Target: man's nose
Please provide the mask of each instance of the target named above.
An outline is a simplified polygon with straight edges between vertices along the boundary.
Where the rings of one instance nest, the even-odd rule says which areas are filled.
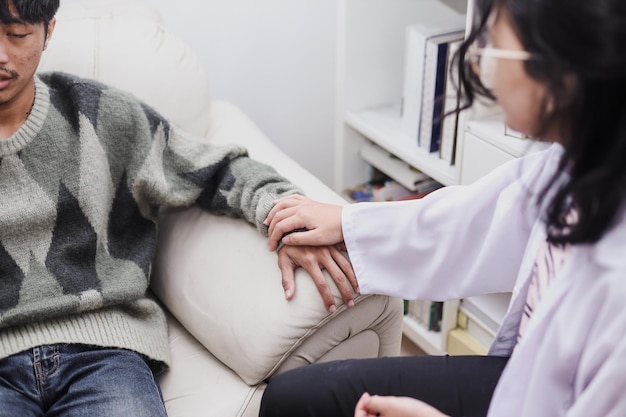
[[[5,44],[3,40],[0,40],[0,63],[5,64],[9,61],[9,57],[7,45]]]

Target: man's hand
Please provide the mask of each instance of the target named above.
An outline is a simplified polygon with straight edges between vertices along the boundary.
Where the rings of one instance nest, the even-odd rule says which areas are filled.
[[[435,408],[423,402],[413,398],[407,397],[381,396],[370,396],[368,393],[364,393],[357,404],[355,410],[354,417],[371,417],[375,416],[386,417],[448,417]]]
[[[343,241],[341,220],[342,206],[320,203],[300,195],[293,195],[277,200],[264,223],[269,226],[268,234],[269,248],[272,251],[276,250],[281,239],[285,245],[310,246],[321,246],[334,245]],[[306,229],[306,231],[284,235],[298,229]]]
[[[278,264],[282,274],[282,284],[285,291],[286,300],[291,300],[295,293],[295,278],[294,273],[297,268],[301,267],[307,271],[316,285],[326,307],[331,313],[336,311],[335,301],[329,286],[321,270],[326,269],[338,288],[344,302],[349,308],[354,305],[353,291],[358,294],[358,284],[350,262],[336,246],[313,247],[299,246],[284,246],[278,253]]]

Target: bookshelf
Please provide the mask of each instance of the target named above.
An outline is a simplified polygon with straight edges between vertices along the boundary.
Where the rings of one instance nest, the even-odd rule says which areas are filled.
[[[453,166],[439,158],[438,153],[430,153],[418,147],[416,141],[403,132],[401,125],[401,108],[404,76],[405,30],[407,26],[426,19],[438,19],[454,10],[461,13],[472,10],[474,0],[339,0],[338,5],[338,37],[335,148],[335,170],[334,187],[340,192],[370,180],[373,166],[402,184],[409,184],[415,168],[445,185],[469,184],[504,162],[540,148],[528,140],[505,135],[504,124],[493,109],[481,112],[481,118],[475,113],[466,112],[459,118],[456,150],[456,161]],[[457,328],[461,300],[444,302],[441,332],[430,331],[406,315],[404,321],[404,335],[429,355],[446,353],[448,333]],[[501,319],[502,309],[488,309],[496,322]],[[485,296],[478,305],[488,305],[490,296]]]
[[[393,155],[398,156],[410,166],[418,169],[444,185],[451,185],[457,183],[459,177],[458,168],[445,162],[434,153],[430,153],[417,147],[415,143],[401,129],[400,109],[398,105],[364,109],[348,113],[345,118],[346,124],[351,128]]]
[[[447,346],[448,353],[453,354],[486,354],[489,347],[502,323],[502,319],[506,313],[511,297],[511,293],[500,293],[496,294],[473,296],[460,301],[457,313],[457,326],[448,337]]]

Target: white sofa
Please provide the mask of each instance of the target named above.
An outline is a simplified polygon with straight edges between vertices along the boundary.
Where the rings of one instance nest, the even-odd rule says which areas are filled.
[[[268,251],[266,240],[251,226],[241,220],[211,215],[192,208],[183,211],[163,213],[160,229],[160,247],[156,259],[151,288],[168,310],[173,364],[160,378],[169,417],[256,416],[265,379],[278,372],[315,362],[346,358],[397,355],[400,349],[402,313],[400,300],[379,296],[357,296],[355,308],[346,309],[332,284],[339,308],[334,314],[327,313],[313,283],[303,270],[297,273],[297,296],[290,302],[285,301],[275,254]],[[63,0],[54,35],[41,63],[40,71],[59,70],[98,80],[130,91],[155,108],[174,123],[215,143],[237,142],[247,147],[252,157],[270,164],[315,199],[342,204],[344,200],[280,151],[244,114],[231,104],[210,99],[205,74],[192,51],[162,25],[159,15],[149,4],[139,0]]]

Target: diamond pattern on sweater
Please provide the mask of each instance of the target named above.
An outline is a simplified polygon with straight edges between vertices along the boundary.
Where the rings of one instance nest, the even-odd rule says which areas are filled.
[[[64,293],[77,295],[92,289],[101,289],[95,263],[97,244],[97,236],[92,226],[82,211],[77,200],[63,183],[59,188],[59,193],[56,224],[54,229],[52,243],[46,259],[46,266],[59,282],[64,289]]]
[[[65,90],[56,89],[55,86],[61,76],[60,74],[54,74],[50,79],[51,84],[50,97],[50,103],[69,124],[77,134],[79,131],[78,115],[74,110],[70,96],[70,93]]]
[[[0,218],[0,242],[8,254],[19,267],[24,275],[28,274],[32,255],[39,263],[44,264],[52,239],[52,232],[54,225],[54,218],[50,214],[56,211],[56,201],[52,201],[48,195],[32,177],[22,161],[15,156],[3,158],[3,162],[0,168]],[[16,201],[24,201],[24,204],[15,204]],[[25,201],[22,196],[29,196]]]
[[[98,126],[98,115],[101,96],[105,87],[96,83],[79,83],[76,87],[74,93],[76,96],[76,100],[81,100],[81,105],[80,114],[86,116],[95,131]]]
[[[131,261],[140,266],[147,279],[156,248],[157,232],[153,222],[143,217],[127,184],[128,178],[125,173],[118,186],[109,219],[108,233],[109,237],[109,251],[112,257]]]
[[[71,76],[61,73],[53,73],[50,77],[51,96],[50,99],[51,103],[64,118],[69,122],[76,132],[79,132],[79,120],[78,115],[71,103],[81,102],[81,111],[90,121],[93,126],[97,126],[98,111],[101,96],[105,87],[97,83],[85,83]],[[71,84],[73,88],[67,89],[67,84]]]
[[[44,264],[38,261],[33,257],[30,262],[29,271],[22,284],[20,295],[20,305],[25,306],[39,303],[41,299],[52,300],[56,299],[63,294],[63,289],[60,284],[52,274],[47,269]]]
[[[184,178],[204,189],[196,201],[201,207],[212,207],[216,210],[225,210],[229,208],[227,199],[228,193],[235,184],[235,178],[226,163],[216,164],[191,173],[187,173],[183,175]],[[221,183],[208,180],[217,176],[222,177]]]
[[[24,278],[24,273],[4,247],[0,243],[0,275],[1,279],[0,294],[0,314],[18,305],[20,299],[19,295]]]
[[[81,114],[81,131],[79,173],[79,184],[78,199],[80,207],[105,247],[108,245],[107,232],[107,215],[110,211],[114,192],[114,187],[107,155],[91,123]]]

